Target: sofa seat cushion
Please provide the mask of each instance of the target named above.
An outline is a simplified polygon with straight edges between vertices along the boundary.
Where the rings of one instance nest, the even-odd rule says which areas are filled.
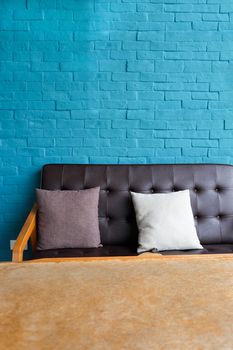
[[[202,254],[216,254],[233,253],[233,243],[231,244],[203,244],[203,248],[205,249],[188,250],[184,251],[185,250],[173,250],[159,252],[163,255],[183,255]]]
[[[137,255],[136,247],[120,246],[103,246],[105,247],[95,248],[74,248],[56,249],[42,250],[38,250],[33,253],[32,259],[49,258],[73,257],[91,257],[126,256],[133,256]]]
[[[133,256],[138,255],[137,252],[136,247],[120,246],[105,246],[100,248],[70,248],[62,249],[38,250],[33,253],[32,259],[50,258],[81,257],[95,257],[128,256]],[[233,243],[231,244],[213,244],[203,245],[204,249],[188,250],[177,250],[163,251],[159,254],[166,255],[181,255],[204,254],[214,254],[233,253]]]

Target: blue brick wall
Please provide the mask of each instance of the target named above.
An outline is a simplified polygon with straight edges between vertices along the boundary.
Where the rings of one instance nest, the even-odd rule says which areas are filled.
[[[38,185],[39,171],[43,164],[55,162],[102,163],[127,163],[208,162],[233,163],[233,5],[231,0],[0,0],[0,170],[0,259],[10,258],[9,239],[15,239],[34,199],[34,187]]]

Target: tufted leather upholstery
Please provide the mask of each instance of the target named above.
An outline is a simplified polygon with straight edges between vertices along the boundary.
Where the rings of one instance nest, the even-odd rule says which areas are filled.
[[[68,164],[50,164],[43,167],[41,181],[41,188],[51,190],[76,190],[100,186],[99,220],[102,243],[106,246],[136,246],[138,234],[130,191],[146,193],[163,193],[188,189],[190,190],[192,208],[196,224],[198,235],[202,244],[207,245],[215,245],[228,244],[233,250],[233,167],[229,165],[197,164],[186,164],[126,165],[90,165]]]

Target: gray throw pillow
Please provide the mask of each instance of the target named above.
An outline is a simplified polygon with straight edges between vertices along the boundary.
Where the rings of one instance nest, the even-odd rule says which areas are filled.
[[[36,193],[38,206],[38,238],[37,249],[41,250],[61,248],[96,248],[101,246],[98,215],[98,209],[99,195],[100,187],[85,190],[75,191],[53,191],[36,189]]]

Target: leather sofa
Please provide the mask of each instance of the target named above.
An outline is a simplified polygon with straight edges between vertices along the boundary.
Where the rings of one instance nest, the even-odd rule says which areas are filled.
[[[137,255],[136,251],[138,234],[134,211],[131,198],[130,191],[145,193],[162,193],[187,189],[190,190],[192,208],[198,235],[205,250],[175,251],[160,252],[165,255],[172,254],[192,254],[233,253],[233,167],[229,165],[203,164],[163,164],[131,165],[102,165],[58,164],[49,164],[42,167],[40,188],[50,190],[77,190],[100,186],[99,217],[100,230],[103,247],[88,249],[58,249],[39,251],[34,250],[31,259],[71,257],[122,256]],[[34,207],[34,222],[35,226],[31,233],[26,235],[21,232],[15,246],[13,254],[13,261],[19,261],[17,259],[22,252],[22,240],[24,244],[31,236],[33,248],[36,246],[36,211]]]

